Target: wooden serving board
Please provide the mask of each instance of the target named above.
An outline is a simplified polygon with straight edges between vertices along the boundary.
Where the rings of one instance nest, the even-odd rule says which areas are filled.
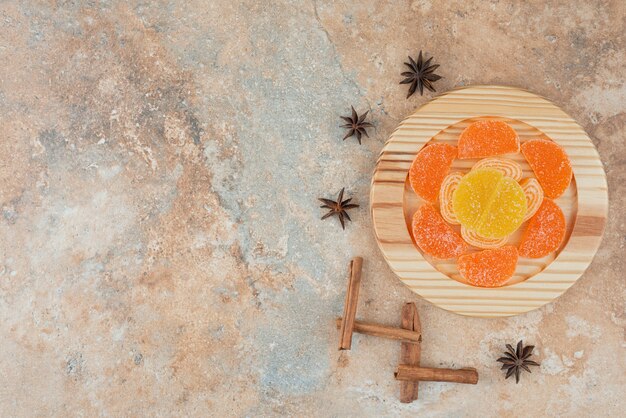
[[[558,107],[544,98],[520,89],[500,86],[473,86],[450,91],[430,101],[401,123],[388,140],[381,153],[373,176],[370,201],[376,238],[386,260],[397,276],[416,293],[440,307],[463,315],[487,317],[509,316],[526,312],[539,307],[555,299],[568,289],[583,273],[589,265],[599,246],[607,217],[608,205],[607,183],[601,160],[590,138],[574,120]],[[495,288],[477,288],[464,283],[456,267],[456,260],[435,260],[423,255],[413,242],[410,225],[413,213],[423,202],[409,187],[407,176],[412,161],[421,148],[430,141],[456,144],[461,131],[472,122],[484,118],[504,120],[516,130],[522,143],[532,138],[552,139],[563,147],[571,160],[574,176],[568,190],[556,201],[565,214],[567,225],[566,237],[562,246],[556,253],[541,259],[520,258],[515,275],[506,287]],[[504,156],[522,164],[525,178],[534,176],[521,153]],[[451,170],[467,172],[477,160],[460,160],[456,159]],[[526,223],[509,238],[509,244],[517,245]]]

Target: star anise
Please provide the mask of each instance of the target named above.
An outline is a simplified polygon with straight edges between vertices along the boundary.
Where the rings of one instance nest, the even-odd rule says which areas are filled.
[[[339,218],[342,228],[345,229],[345,225],[344,218],[351,221],[351,219],[347,212],[348,209],[359,207],[359,204],[350,204],[352,198],[347,199],[343,201],[344,189],[346,188],[342,188],[340,192],[336,201],[328,199],[322,198],[317,198],[325,204],[319,207],[329,209],[329,212],[324,215],[321,219],[323,220],[331,216],[335,215]]]
[[[341,116],[341,119],[348,123],[340,126],[343,128],[347,128],[348,130],[347,134],[344,136],[343,140],[355,135],[360,145],[362,135],[369,137],[367,133],[366,128],[374,126],[370,123],[364,121],[369,111],[367,111],[359,117],[353,106],[351,106],[352,112],[351,116],[347,117]]]
[[[530,345],[524,347],[521,339],[518,344],[515,351],[510,344],[506,344],[507,350],[504,354],[504,357],[497,359],[497,362],[503,363],[501,370],[507,370],[505,378],[506,380],[515,373],[516,383],[519,383],[521,371],[524,370],[530,373],[532,373],[528,365],[539,366],[540,364],[534,361],[528,359],[532,354],[534,346]]]
[[[406,78],[399,83],[402,84],[410,84],[407,98],[414,94],[418,88],[421,96],[425,87],[432,92],[436,91],[432,84],[434,82],[442,78],[442,77],[433,72],[440,66],[437,64],[432,66],[430,63],[433,58],[432,56],[424,62],[421,51],[420,50],[417,62],[409,56],[409,62],[403,63],[410,68],[410,71],[403,72],[401,75]]]

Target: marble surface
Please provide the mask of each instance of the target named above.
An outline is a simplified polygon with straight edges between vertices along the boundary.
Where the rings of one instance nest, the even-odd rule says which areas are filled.
[[[625,214],[626,194],[624,42],[625,5],[624,1],[449,1],[347,2],[299,1],[253,2],[191,1],[5,1],[0,3],[0,352],[0,416],[377,416],[615,416],[626,408]],[[555,302],[523,316],[492,320],[466,318],[435,308],[412,293],[391,274],[375,243],[367,207],[370,178],[378,152],[396,124],[432,96],[406,98],[406,86],[398,86],[403,61],[423,49],[435,57],[444,78],[435,85],[441,91],[468,84],[503,84],[529,89],[558,103],[588,131],[599,151],[609,179],[610,215],[603,243],[591,267],[573,288]],[[398,343],[355,335],[352,352],[338,352],[333,318],[342,312],[348,259],[355,254],[366,258],[359,317],[397,325],[402,302],[415,301],[424,325],[423,365],[479,368],[479,385],[421,384],[419,401],[406,406],[397,401],[399,389],[392,375],[399,353]],[[495,361],[505,344],[520,339],[536,344],[541,367],[519,382],[505,381]],[[335,220],[321,222],[317,196],[333,197],[343,187],[361,206],[344,232]],[[347,114],[352,104],[360,111],[370,110],[375,128],[360,147],[353,138],[342,142],[339,115]]]

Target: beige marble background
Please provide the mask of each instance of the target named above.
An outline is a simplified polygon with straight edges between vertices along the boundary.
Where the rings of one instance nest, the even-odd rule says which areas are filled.
[[[0,6],[0,413],[9,416],[481,416],[619,416],[626,408],[626,256],[625,45],[626,7],[624,1],[320,1],[5,1]],[[376,247],[368,212],[369,183],[377,154],[397,123],[432,96],[405,98],[407,86],[398,86],[403,61],[421,48],[434,56],[444,79],[435,84],[440,92],[462,85],[490,83],[524,87],[555,101],[581,123],[594,140],[606,169],[610,191],[610,215],[603,243],[590,269],[572,289],[554,303],[520,317],[492,320],[464,318],[433,307],[413,294],[393,276]],[[423,364],[435,366],[476,366],[481,374],[479,385],[421,384],[421,400],[408,406],[398,403],[398,385],[391,377],[399,352],[398,343],[356,335],[351,352],[338,353],[333,319],[342,309],[348,259],[355,254],[366,257],[359,315],[364,319],[396,325],[403,301],[415,301],[424,325]],[[505,343],[521,339],[536,344],[541,367],[518,384],[504,379],[495,362]],[[344,186],[361,206],[344,232],[334,220],[322,222],[316,196],[334,196]],[[351,105],[370,112],[376,127],[360,147],[353,138],[342,143],[339,116],[347,113]]]

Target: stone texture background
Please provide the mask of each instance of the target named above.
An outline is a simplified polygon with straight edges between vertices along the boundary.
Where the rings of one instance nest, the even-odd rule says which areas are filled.
[[[615,416],[626,408],[626,285],[624,281],[626,232],[625,86],[624,81],[626,5],[623,1],[375,1],[336,2],[310,1],[56,1],[0,2],[0,371],[0,416],[384,416]],[[495,83],[527,88],[558,103],[585,127],[597,145],[608,175],[611,203],[605,239],[593,265],[574,287],[554,303],[523,316],[496,320],[471,319],[445,312],[417,298],[392,275],[376,247],[367,208],[370,177],[379,150],[399,121],[432,96],[405,98],[407,86],[398,86],[403,61],[421,48],[434,55],[444,79],[435,84],[440,92],[461,85]],[[332,319],[342,311],[348,259],[355,254],[366,257],[360,318],[396,324],[403,301],[416,301],[424,326],[424,365],[479,368],[480,385],[421,384],[421,401],[402,405],[391,373],[398,359],[398,343],[356,335],[351,353],[338,353]],[[542,366],[518,385],[504,380],[494,361],[505,344],[521,338],[536,345]],[[334,220],[321,222],[316,196],[334,196],[344,186],[361,206],[344,232]],[[361,111],[369,109],[376,127],[360,147],[353,138],[342,143],[338,116],[347,113],[351,103]]]

